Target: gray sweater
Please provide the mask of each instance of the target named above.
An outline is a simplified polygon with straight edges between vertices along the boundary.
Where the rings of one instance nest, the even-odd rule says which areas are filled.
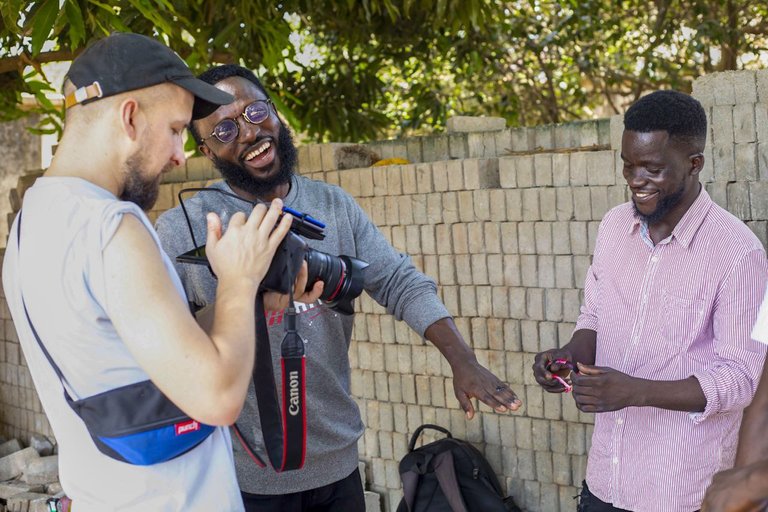
[[[285,494],[317,488],[343,479],[355,470],[358,461],[357,442],[364,430],[359,411],[350,394],[350,367],[348,353],[354,317],[341,315],[317,304],[298,304],[298,331],[306,341],[307,445],[306,463],[303,469],[277,474],[271,467],[260,469],[242,449],[238,441],[233,441],[236,467],[241,490],[253,494]],[[321,241],[309,240],[311,248],[334,255],[344,254],[359,258],[371,264],[365,272],[365,291],[399,320],[403,320],[420,335],[433,323],[450,315],[437,296],[435,283],[416,269],[408,257],[396,251],[373,224],[352,197],[336,186],[295,175],[289,193],[284,200],[285,205],[310,215],[326,224],[326,238]],[[204,244],[206,237],[205,213],[214,212],[220,215],[225,224],[234,212],[250,210],[247,203],[217,193],[203,192],[185,201],[198,244]],[[172,259],[194,247],[180,206],[160,215],[156,225],[163,247]],[[215,301],[216,281],[205,266],[175,263],[190,302],[202,307]],[[254,447],[265,455],[252,385],[237,424]],[[276,376],[280,376],[279,349],[284,333],[282,314],[267,314]],[[219,182],[210,187],[233,193],[226,183]]]

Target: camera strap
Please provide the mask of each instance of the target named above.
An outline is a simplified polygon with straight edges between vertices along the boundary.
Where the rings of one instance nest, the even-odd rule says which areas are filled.
[[[285,317],[286,334],[281,344],[281,363],[283,404],[280,408],[272,362],[272,355],[263,302],[263,293],[259,292],[256,297],[255,310],[256,332],[256,359],[253,371],[253,381],[259,413],[263,439],[270,463],[276,472],[300,469],[304,464],[306,452],[306,375],[304,342],[296,331],[296,314],[291,293],[289,307]],[[248,442],[237,424],[233,428],[243,447],[255,463],[261,467],[266,467],[265,463]]]

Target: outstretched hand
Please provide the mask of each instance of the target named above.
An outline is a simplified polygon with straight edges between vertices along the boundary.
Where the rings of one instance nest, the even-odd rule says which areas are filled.
[[[468,419],[472,419],[475,413],[475,409],[470,399],[476,398],[492,408],[497,412],[516,411],[523,403],[509,386],[475,360],[458,363],[452,365],[454,391],[457,398]]]

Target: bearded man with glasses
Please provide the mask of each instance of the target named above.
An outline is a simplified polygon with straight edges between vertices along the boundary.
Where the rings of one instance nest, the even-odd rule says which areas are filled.
[[[289,129],[282,123],[262,85],[250,70],[229,64],[204,72],[199,78],[235,96],[235,102],[192,124],[191,131],[202,153],[212,160],[225,180],[210,187],[236,194],[247,201],[282,199],[285,205],[327,223],[323,241],[309,240],[311,248],[330,254],[346,254],[366,261],[371,265],[365,270],[364,287],[368,294],[399,320],[403,320],[416,332],[433,343],[452,366],[455,395],[469,419],[475,414],[471,399],[475,397],[499,412],[519,409],[521,402],[512,390],[484,367],[480,365],[436,293],[436,284],[413,266],[409,258],[392,247],[351,196],[338,187],[293,174],[297,154]],[[348,353],[354,317],[337,314],[318,303],[296,305],[299,331],[307,340],[307,450],[305,466],[300,470],[281,473],[257,466],[238,443],[234,443],[236,467],[246,510],[273,511],[328,511],[363,512],[365,507],[358,469],[357,442],[364,430],[359,410],[350,393],[350,366]],[[196,236],[203,233],[205,213],[216,212],[224,218],[247,207],[247,203],[221,194],[199,194],[185,202]],[[179,255],[193,248],[182,211],[178,207],[163,214],[156,223],[162,245],[170,255]],[[215,282],[205,267],[176,264],[191,304],[196,308],[206,307],[215,301]],[[264,450],[253,388],[237,424],[251,445]],[[274,315],[268,320],[273,353],[277,353],[283,336],[282,315]]]

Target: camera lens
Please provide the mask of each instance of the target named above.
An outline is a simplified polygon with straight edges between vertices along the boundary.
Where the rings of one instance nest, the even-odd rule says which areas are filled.
[[[347,256],[334,256],[308,248],[304,256],[308,269],[307,290],[311,289],[315,282],[319,280],[324,282],[324,289],[320,298],[327,306],[346,314],[351,314],[355,311],[351,302],[363,292],[363,271],[369,265],[358,259]]]

